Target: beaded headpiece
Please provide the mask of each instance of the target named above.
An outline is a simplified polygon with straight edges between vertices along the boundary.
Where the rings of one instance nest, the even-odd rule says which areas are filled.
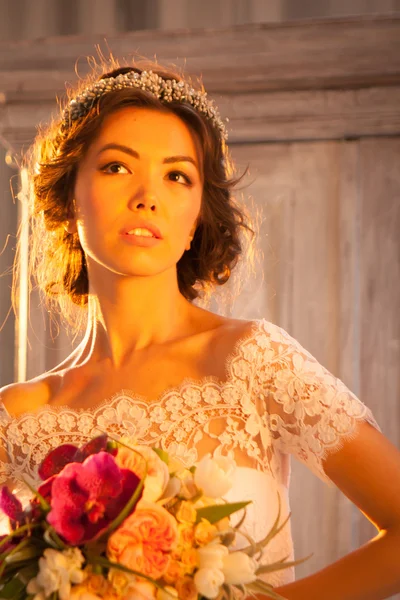
[[[174,79],[165,79],[150,70],[139,72],[133,71],[97,81],[91,85],[69,102],[63,113],[63,120],[66,127],[72,122],[86,115],[94,105],[95,101],[108,92],[129,88],[138,88],[151,93],[157,98],[166,103],[175,101],[189,104],[207,118],[220,133],[223,139],[227,140],[227,131],[213,102],[207,98],[207,93],[196,90],[184,81],[178,81]]]

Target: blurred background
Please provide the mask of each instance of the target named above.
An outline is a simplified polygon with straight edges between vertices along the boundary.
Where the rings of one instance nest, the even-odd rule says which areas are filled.
[[[253,211],[262,213],[258,240],[259,260],[257,275],[246,280],[240,295],[228,302],[229,286],[214,309],[239,318],[266,318],[285,328],[370,407],[388,438],[400,447],[400,167],[400,0],[68,0],[0,0],[0,387],[17,380],[28,379],[54,367],[69,353],[75,344],[62,328],[58,334],[35,291],[28,300],[24,283],[26,251],[22,245],[19,321],[11,311],[11,272],[18,224],[24,217],[23,193],[16,199],[25,175],[19,171],[19,158],[33,140],[37,125],[46,122],[56,107],[55,98],[80,75],[90,70],[86,56],[112,53],[118,57],[142,55],[182,66],[192,75],[201,75],[210,95],[215,98],[223,116],[229,118],[230,147],[239,170],[250,167],[240,198]],[[314,554],[313,558],[297,569],[298,578],[311,573],[362,544],[375,534],[375,529],[337,489],[330,490],[299,463],[293,464],[291,495],[296,556]]]

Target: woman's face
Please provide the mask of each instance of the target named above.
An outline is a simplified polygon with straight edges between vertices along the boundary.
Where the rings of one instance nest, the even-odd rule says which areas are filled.
[[[203,185],[196,142],[190,131],[181,119],[172,113],[145,108],[128,107],[119,110],[106,118],[98,136],[89,149],[78,169],[75,188],[75,214],[74,223],[90,269],[96,264],[121,275],[141,276],[154,275],[175,267],[187,247],[189,236],[194,234],[197,219],[200,213]],[[133,230],[147,227],[156,229],[157,239],[135,235]]]

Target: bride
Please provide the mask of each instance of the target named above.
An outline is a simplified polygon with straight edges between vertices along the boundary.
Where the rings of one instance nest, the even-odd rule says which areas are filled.
[[[264,319],[246,321],[222,317],[196,305],[193,301],[227,281],[242,252],[243,239],[253,233],[243,210],[234,201],[225,126],[203,90],[154,63],[144,71],[139,66],[115,68],[97,80],[88,77],[73,94],[59,119],[37,137],[31,156],[31,263],[39,286],[69,321],[84,313],[87,317],[86,332],[80,344],[62,364],[31,381],[9,385],[0,390],[1,480],[24,493],[23,477],[35,483],[39,463],[49,450],[65,442],[81,444],[100,430],[135,437],[139,443],[162,447],[191,464],[208,452],[233,455],[238,466],[230,499],[252,499],[246,528],[260,539],[276,518],[278,491],[285,514],[288,510],[289,456],[294,454],[327,483],[337,485],[376,526],[378,533],[369,543],[314,575],[295,581],[293,568],[266,577],[285,598],[296,600],[378,600],[400,591],[400,452],[383,436],[369,409],[282,329]],[[263,559],[267,562],[294,555],[289,522],[271,543]]]

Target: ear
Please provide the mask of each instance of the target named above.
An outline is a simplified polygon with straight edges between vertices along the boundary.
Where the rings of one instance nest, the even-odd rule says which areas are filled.
[[[65,221],[64,222],[64,228],[67,233],[72,235],[73,234],[77,233],[77,228],[76,224],[75,219],[69,219]]]
[[[69,202],[68,207],[67,218],[64,222],[64,227],[65,231],[69,234],[73,234],[77,233],[77,229],[75,217],[76,203],[74,198],[72,198]]]

